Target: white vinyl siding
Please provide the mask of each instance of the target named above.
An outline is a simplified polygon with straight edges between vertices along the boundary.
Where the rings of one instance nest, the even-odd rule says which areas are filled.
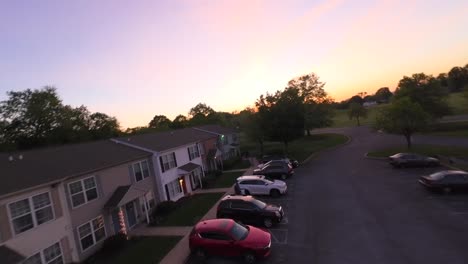
[[[10,220],[14,230],[14,233],[17,234],[21,233],[54,219],[54,214],[49,192],[40,194],[15,202],[9,204],[10,216]]]
[[[69,188],[70,196],[73,209],[87,203],[98,198],[98,194],[96,182],[94,177],[95,176],[76,181],[68,184]]]
[[[93,246],[97,243],[105,238],[106,234],[104,224],[104,220],[102,216],[98,216],[98,217],[78,227],[78,233],[81,247],[82,251],[84,251],[89,248]]]

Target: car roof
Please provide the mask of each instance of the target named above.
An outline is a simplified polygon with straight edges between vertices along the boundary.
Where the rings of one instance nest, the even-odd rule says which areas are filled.
[[[234,220],[230,219],[210,219],[208,220],[201,221],[196,224],[195,229],[198,232],[221,231],[226,231],[230,229],[233,225],[234,224]]]
[[[231,200],[236,200],[251,201],[256,199],[249,195],[228,195],[224,197],[223,196],[222,201]]]
[[[254,180],[263,179],[266,177],[263,175],[245,175],[247,176],[242,176],[237,178],[237,181],[248,180]]]

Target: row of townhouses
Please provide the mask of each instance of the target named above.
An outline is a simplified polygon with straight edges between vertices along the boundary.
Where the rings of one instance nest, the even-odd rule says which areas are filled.
[[[81,262],[96,252],[106,237],[116,234],[123,230],[129,231],[139,223],[149,222],[149,213],[158,202],[170,200],[175,201],[196,189],[201,187],[205,171],[218,169],[222,161],[239,155],[239,141],[235,130],[215,125],[118,138],[109,140],[41,149],[23,152],[0,154],[0,264],[37,264]]]

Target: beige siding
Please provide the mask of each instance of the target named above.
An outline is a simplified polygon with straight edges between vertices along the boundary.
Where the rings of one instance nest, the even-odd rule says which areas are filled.
[[[70,247],[70,244],[68,238],[69,237],[65,237],[60,240],[60,244],[61,246],[63,258],[65,263],[69,263],[72,262],[72,251]]]
[[[59,195],[59,189],[57,188],[53,188],[51,191],[51,196],[52,202],[54,206],[55,217],[58,218],[62,217],[63,216],[63,212],[61,202]]]
[[[129,165],[133,163],[124,164],[84,176],[67,181],[67,192],[68,194],[68,183],[78,180],[93,176],[95,177],[98,188],[98,198],[88,203],[72,209],[70,196],[67,194],[67,201],[70,206],[70,215],[73,232],[75,235],[74,242],[76,245],[76,251],[78,254],[81,261],[89,257],[99,249],[100,243],[82,252],[78,235],[77,228],[81,225],[101,215],[103,215],[105,223],[106,233],[107,236],[113,234],[110,211],[104,208],[104,206],[119,186],[131,185],[135,181],[131,177],[129,170]],[[154,178],[151,176],[135,184],[136,187],[144,188],[148,186],[154,192]]]
[[[5,241],[9,240],[12,236],[11,227],[7,212],[7,208],[5,204],[1,204],[3,205],[0,205],[0,241]]]

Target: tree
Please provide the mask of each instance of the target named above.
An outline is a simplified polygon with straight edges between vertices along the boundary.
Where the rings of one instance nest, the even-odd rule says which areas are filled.
[[[9,143],[21,148],[29,148],[33,146],[44,145],[47,141],[47,136],[55,129],[60,126],[62,103],[56,92],[55,88],[47,86],[39,90],[34,90],[28,89],[24,91],[17,92],[11,91],[6,93],[10,99],[0,102],[0,121],[6,124],[3,132],[3,136]]]
[[[449,87],[448,80],[448,74],[446,73],[440,73],[437,77],[437,79],[442,87]]]
[[[360,95],[356,95],[352,97],[348,100],[348,106],[350,106],[354,103],[356,104],[363,105],[364,101],[364,100]]]
[[[388,132],[393,133],[400,134],[404,136],[406,140],[408,149],[410,149],[412,145],[411,139],[413,134],[424,130],[430,122],[430,114],[424,111],[420,104],[412,101],[409,97],[406,97],[393,101],[391,105],[386,108],[382,109],[380,113],[377,114],[376,123],[377,128],[382,129]]]
[[[247,108],[238,113],[238,117],[240,128],[246,135],[250,139],[259,144],[260,151],[260,155],[264,155],[264,142],[266,137],[265,133],[266,129],[262,127],[262,123],[259,119],[259,114],[255,112],[254,108]]]
[[[174,129],[178,129],[186,127],[187,123],[187,118],[183,115],[179,115],[175,117],[171,124],[171,128]]]
[[[302,104],[304,128],[308,135],[310,135],[310,130],[328,125],[332,123],[333,110],[331,106],[332,100],[328,95],[324,89],[325,83],[321,82],[315,73],[312,73],[290,80],[287,86],[283,93],[287,92],[291,95],[296,93],[300,99]]]
[[[462,90],[467,84],[468,86],[468,69],[465,65],[465,67],[454,67],[449,71],[448,76],[448,85],[450,92],[458,92]]]
[[[171,125],[171,120],[170,120],[164,115],[155,115],[148,125],[149,128],[155,128],[161,130],[168,130]]]
[[[90,115],[90,129],[91,135],[93,139],[101,139],[114,137],[118,136],[120,131],[118,122],[115,117],[111,117],[103,113],[96,112]]]
[[[206,117],[207,116],[216,112],[210,107],[204,103],[198,103],[197,105],[191,108],[189,112],[189,116],[193,118],[194,117],[198,114],[200,114]]]
[[[374,100],[380,103],[381,102],[389,102],[390,99],[393,95],[391,91],[390,91],[388,87],[383,87],[379,89],[378,89],[375,94],[374,96]]]
[[[348,113],[349,118],[350,120],[355,119],[356,119],[358,127],[359,125],[360,127],[360,118],[367,118],[368,111],[367,110],[364,106],[359,104],[360,103],[351,103]]]
[[[394,93],[394,100],[396,100],[407,97],[413,102],[418,103],[423,109],[426,112],[434,118],[439,118],[450,113],[450,109],[446,99],[448,95],[448,91],[440,86],[440,84],[437,79],[430,75],[425,75],[423,72],[418,74],[414,74],[410,77],[405,76],[400,80],[397,88]]]

